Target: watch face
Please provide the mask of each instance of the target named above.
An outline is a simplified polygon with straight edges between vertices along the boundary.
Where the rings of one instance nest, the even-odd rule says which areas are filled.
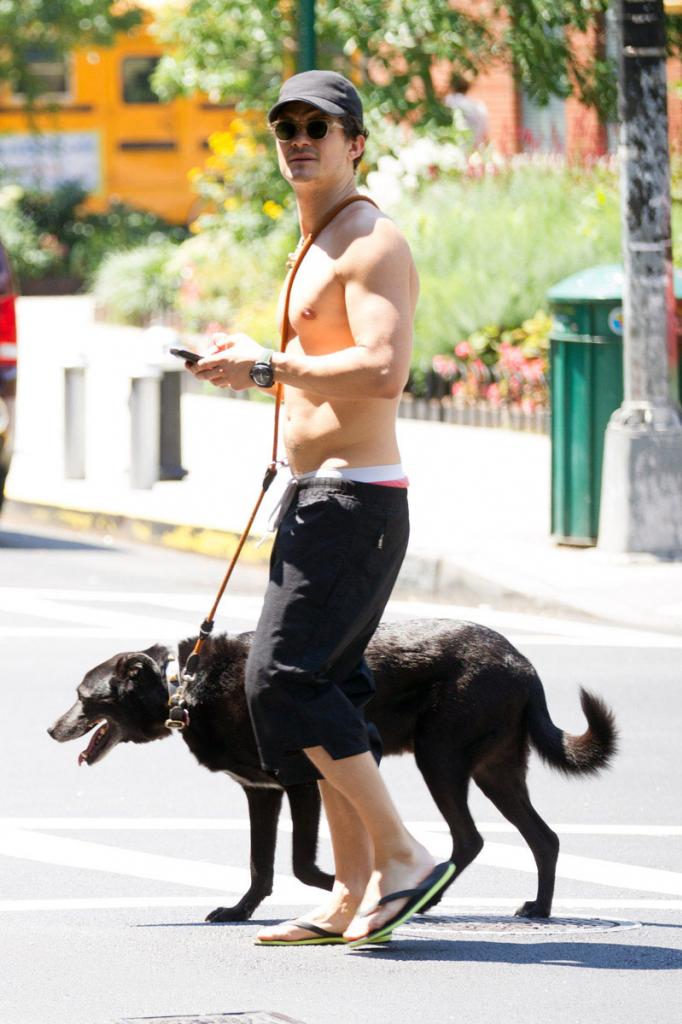
[[[272,386],[274,379],[274,375],[272,367],[269,363],[256,363],[250,370],[251,379],[260,387],[268,387]]]

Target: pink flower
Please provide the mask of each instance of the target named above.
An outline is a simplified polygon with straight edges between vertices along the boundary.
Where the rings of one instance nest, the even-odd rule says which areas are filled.
[[[432,364],[433,370],[443,378],[448,379],[453,378],[456,374],[457,368],[454,360],[451,356],[443,355],[437,355],[433,357]]]
[[[490,379],[491,374],[488,368],[479,357],[470,365],[475,379],[480,380]]]
[[[471,347],[468,341],[464,340],[459,343],[455,346],[455,353],[458,358],[463,359],[469,359],[472,353]]]
[[[487,387],[485,394],[486,399],[492,406],[499,406],[502,401],[502,397],[499,386],[498,384],[494,383]]]

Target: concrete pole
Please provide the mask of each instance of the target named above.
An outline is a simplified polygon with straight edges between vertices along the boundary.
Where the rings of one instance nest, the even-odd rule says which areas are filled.
[[[665,32],[662,0],[617,0],[620,35],[619,60],[619,96],[621,195],[625,276],[623,301],[624,319],[624,402],[611,418],[606,432],[598,548],[608,552],[642,552],[665,557],[682,558],[682,410],[675,399],[671,374],[676,342],[672,272]]]

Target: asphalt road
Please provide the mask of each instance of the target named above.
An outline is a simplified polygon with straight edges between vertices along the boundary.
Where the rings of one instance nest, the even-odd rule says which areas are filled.
[[[206,558],[21,528],[6,520],[0,532],[0,639],[3,673],[0,934],[0,1023],[9,1024],[112,1024],[126,1018],[214,1015],[266,1009],[309,1024],[371,1024],[595,1021],[670,1024],[679,1019],[682,889],[679,732],[681,640],[596,624],[485,607],[462,608],[395,601],[389,609],[392,619],[434,614],[485,621],[507,635],[533,660],[543,679],[553,720],[567,730],[583,730],[577,687],[585,684],[613,705],[622,734],[620,754],[611,772],[585,781],[566,780],[532,758],[528,784],[536,807],[562,837],[553,920],[532,926],[511,917],[514,908],[535,894],[535,868],[523,842],[477,790],[470,803],[486,842],[483,852],[435,911],[400,931],[389,947],[351,951],[336,948],[262,949],[252,944],[258,923],[301,914],[319,895],[291,879],[288,822],[282,821],[275,892],[247,925],[205,925],[204,914],[243,892],[248,866],[246,800],[236,783],[198,767],[178,736],[153,745],[120,747],[98,766],[78,768],[79,743],[57,746],[44,730],[73,700],[75,687],[86,670],[113,653],[192,633],[210,605],[223,566]],[[437,855],[449,853],[443,824],[410,758],[386,760],[385,773],[405,817]],[[238,631],[254,624],[263,573],[243,567],[223,606],[220,627]],[[330,866],[328,841],[321,839],[321,861]]]

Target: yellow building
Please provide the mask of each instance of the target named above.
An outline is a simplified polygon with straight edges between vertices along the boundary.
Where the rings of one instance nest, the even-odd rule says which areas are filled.
[[[234,116],[232,106],[212,103],[203,95],[161,103],[150,88],[149,79],[162,53],[148,30],[148,21],[110,48],[91,48],[75,51],[65,63],[52,61],[46,54],[35,54],[34,69],[50,88],[34,118],[40,132],[32,132],[20,97],[0,91],[0,178],[48,189],[63,181],[78,180],[90,191],[89,209],[103,210],[113,198],[155,212],[178,224],[191,219],[195,200],[186,175],[191,168],[202,165],[207,154],[207,137],[214,131],[223,130]]]

